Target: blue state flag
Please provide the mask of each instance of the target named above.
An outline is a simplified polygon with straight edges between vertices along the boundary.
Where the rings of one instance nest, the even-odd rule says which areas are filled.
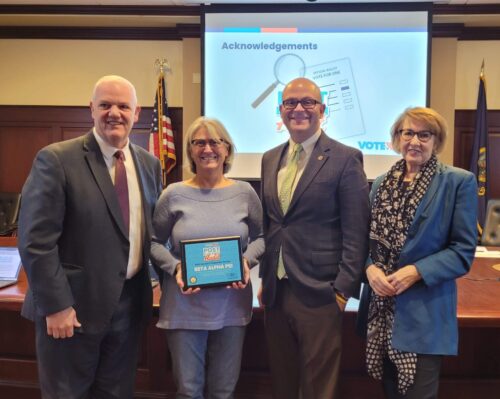
[[[476,175],[478,186],[478,222],[479,232],[482,233],[482,229],[484,225],[486,213],[486,209],[488,200],[488,184],[489,178],[488,157],[488,136],[487,107],[485,81],[483,70],[484,70],[484,61],[481,70],[479,86],[475,125],[475,129],[473,141],[473,147],[471,156],[470,171]]]

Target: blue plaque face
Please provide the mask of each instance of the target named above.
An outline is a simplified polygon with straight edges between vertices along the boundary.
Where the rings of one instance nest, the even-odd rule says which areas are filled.
[[[240,236],[232,236],[228,237],[210,238],[198,240],[181,240],[182,254],[181,266],[185,289],[191,288],[202,287],[219,286],[226,285],[243,280],[242,259],[240,240]]]

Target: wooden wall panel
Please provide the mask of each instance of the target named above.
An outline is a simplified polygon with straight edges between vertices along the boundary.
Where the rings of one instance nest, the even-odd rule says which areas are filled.
[[[14,312],[0,312],[1,327],[0,330],[0,353],[5,357],[14,356],[20,357],[27,359],[35,360],[35,337],[33,329],[32,330],[33,323],[27,319],[21,318]],[[10,326],[16,327],[11,329]],[[8,326],[10,328],[3,328]]]
[[[89,107],[35,106],[0,106],[0,191],[20,192],[31,168],[32,162],[37,152],[42,148],[51,143],[71,139],[86,133],[93,125]],[[168,183],[182,180],[182,108],[169,108],[169,113],[172,120],[177,157],[177,165],[168,176]],[[132,142],[144,148],[148,147],[152,111],[152,107],[143,107],[138,121],[135,125],[130,137]]]
[[[51,127],[40,127],[4,126],[0,128],[0,191],[13,192],[19,192],[19,189],[29,172],[34,157],[38,150],[54,141],[54,135]]]
[[[459,331],[460,337],[458,357],[449,356],[444,358],[440,381],[440,399],[497,399],[500,386],[500,340],[498,340],[498,328],[467,328],[461,327]],[[38,380],[35,356],[33,323],[22,318],[18,312],[1,310],[0,315],[1,326],[8,325],[11,336],[0,348],[0,398],[39,398]],[[135,399],[173,398],[175,389],[164,331],[155,327],[157,320],[156,315],[148,327],[142,342],[141,356],[137,370]],[[272,399],[271,386],[265,341],[263,311],[257,310],[248,326],[244,345],[241,372],[235,395],[235,399]],[[340,399],[383,399],[384,395],[380,383],[367,376],[364,359],[364,343],[355,333],[355,313],[350,312],[345,315],[343,323],[343,350],[340,385]],[[12,338],[15,334],[20,335],[18,340]],[[0,333],[2,341],[5,336]]]
[[[72,127],[62,126],[56,130],[60,131],[59,132],[58,142],[59,141],[63,141],[72,139],[78,137],[87,133],[89,129],[88,124],[86,126],[78,127]]]
[[[454,161],[454,165],[469,170],[475,126],[475,110],[455,110],[455,134]],[[500,198],[500,110],[488,110],[488,124],[489,146],[488,150],[490,169],[489,195],[490,199],[496,198]]]

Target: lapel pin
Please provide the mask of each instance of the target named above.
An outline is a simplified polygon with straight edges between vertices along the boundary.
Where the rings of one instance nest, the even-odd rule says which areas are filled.
[[[321,161],[325,158],[323,157],[325,156],[321,155],[319,157],[318,155],[318,160]]]

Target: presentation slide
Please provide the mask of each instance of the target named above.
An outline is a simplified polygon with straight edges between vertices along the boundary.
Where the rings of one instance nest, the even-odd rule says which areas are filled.
[[[404,109],[411,106],[425,106],[427,97],[428,37],[428,11],[380,12],[231,13],[206,13],[204,43],[204,115],[217,118],[224,124],[235,141],[237,154],[230,176],[242,178],[260,178],[260,161],[262,153],[288,140],[288,133],[280,118],[279,108],[285,84],[296,77],[306,77],[316,82],[320,88],[326,109],[321,127],[330,137],[362,151],[365,159],[365,169],[369,178],[374,178],[383,173],[400,157],[391,150],[389,131],[393,122]]]

